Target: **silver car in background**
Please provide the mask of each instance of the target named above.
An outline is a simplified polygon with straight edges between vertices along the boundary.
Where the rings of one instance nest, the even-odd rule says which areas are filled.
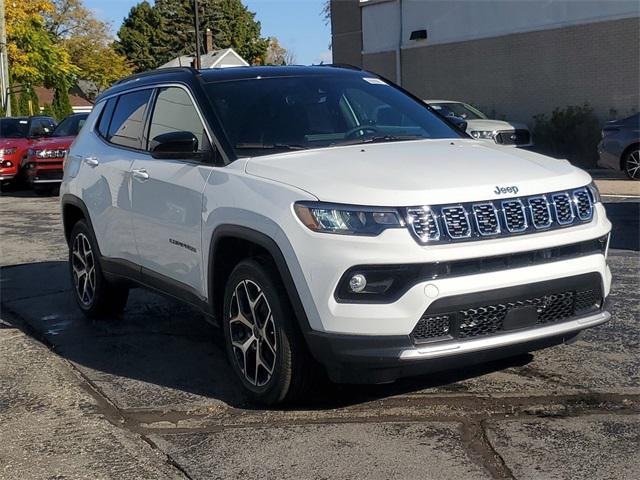
[[[533,145],[531,134],[526,124],[494,119],[490,119],[483,113],[474,107],[464,102],[448,100],[423,100],[430,106],[439,113],[446,117],[457,117],[462,119],[467,122],[466,132],[474,138],[494,142],[499,145],[515,147],[529,147]]]
[[[640,180],[640,113],[637,113],[624,119],[611,121],[606,123],[602,130],[602,139],[598,146],[598,151],[599,155],[598,166],[606,168],[624,171],[629,178],[635,180]]]

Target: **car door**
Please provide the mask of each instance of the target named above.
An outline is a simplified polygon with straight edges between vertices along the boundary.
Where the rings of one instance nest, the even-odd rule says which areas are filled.
[[[74,161],[79,162],[81,170],[82,190],[81,195],[88,209],[101,253],[106,258],[125,260],[133,264],[138,261],[131,216],[131,183],[130,170],[134,159],[147,156],[142,147],[145,115],[153,90],[147,89],[123,94],[109,99],[104,104],[99,118],[93,129],[93,135],[83,135],[78,138],[73,149]]]
[[[198,110],[189,91],[183,86],[169,86],[157,89],[154,104],[148,123],[148,154],[143,158],[137,158],[132,164],[132,207],[134,231],[143,278],[149,285],[164,289],[174,286],[190,291],[200,299],[205,298],[202,243],[202,227],[203,191],[211,171],[211,165],[188,155],[172,155],[156,159],[158,146],[164,137],[190,132],[195,138],[195,150],[204,154],[211,153],[211,143]]]

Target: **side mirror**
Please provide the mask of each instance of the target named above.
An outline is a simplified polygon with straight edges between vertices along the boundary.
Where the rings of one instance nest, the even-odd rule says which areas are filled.
[[[466,132],[466,131],[468,124],[465,120],[459,117],[455,116],[450,116],[446,118],[455,126],[455,127],[464,132]]]
[[[35,128],[31,130],[30,134],[30,138],[37,138],[44,137],[48,135],[48,133],[47,129],[43,128]]]
[[[150,150],[151,154],[154,158],[165,159],[202,159],[203,153],[198,151],[198,140],[193,133],[186,131],[176,131],[159,135],[150,140]]]

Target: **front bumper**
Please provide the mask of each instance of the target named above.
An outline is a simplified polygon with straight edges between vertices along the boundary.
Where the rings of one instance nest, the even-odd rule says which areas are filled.
[[[388,336],[344,335],[307,331],[307,342],[314,357],[323,364],[334,381],[353,383],[386,383],[404,376],[428,373],[507,357],[536,350],[572,340],[580,331],[606,322],[611,316],[604,308],[604,285],[596,272],[531,284],[478,292],[446,298],[434,303],[424,314],[423,318],[448,313],[451,319],[450,335],[425,341],[412,334]],[[559,311],[559,305],[550,300],[563,292],[583,292],[585,289],[593,292],[593,301],[588,305],[580,303],[576,294],[564,302],[564,314]],[[456,323],[457,319],[466,323],[477,322],[473,335],[465,335]],[[482,320],[469,315],[468,311],[484,311]],[[526,317],[523,308],[535,308],[533,316]],[[535,307],[527,306],[533,297],[538,302]]]

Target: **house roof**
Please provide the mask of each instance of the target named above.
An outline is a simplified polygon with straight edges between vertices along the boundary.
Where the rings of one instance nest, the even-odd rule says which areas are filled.
[[[34,87],[34,91],[38,97],[40,105],[42,106],[46,104],[51,105],[53,101],[54,91],[53,89],[48,89],[41,87]],[[93,107],[92,103],[85,99],[79,96],[70,94],[69,96],[69,100],[72,107]]]
[[[250,66],[236,51],[231,48],[226,49],[215,50],[200,56],[201,68],[204,69],[220,67],[230,63],[233,65],[240,64],[244,66]],[[160,68],[166,68],[186,66],[191,66],[195,56],[184,55],[176,58],[159,67]]]

